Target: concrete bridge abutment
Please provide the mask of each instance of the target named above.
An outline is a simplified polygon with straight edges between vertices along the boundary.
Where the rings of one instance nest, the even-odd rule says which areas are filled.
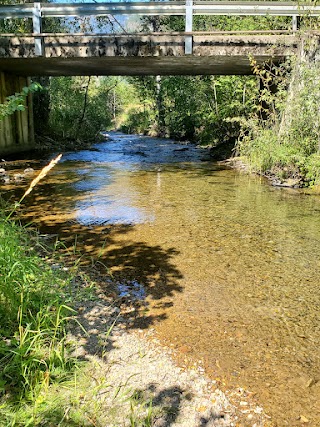
[[[7,116],[2,120],[0,120],[0,156],[17,152],[27,151],[34,148],[34,122],[33,115],[32,94],[30,93],[25,100],[25,111],[17,111]],[[0,102],[1,104],[5,102],[7,97],[21,92],[23,88],[30,85],[30,78],[25,76],[18,76],[0,71]]]

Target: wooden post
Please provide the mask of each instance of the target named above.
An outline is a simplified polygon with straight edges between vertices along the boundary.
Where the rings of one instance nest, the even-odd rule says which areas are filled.
[[[185,28],[185,32],[192,32],[193,30],[193,0],[186,0],[186,7]],[[187,55],[191,55],[193,50],[193,37],[192,35],[190,35],[185,36],[185,54]]]
[[[36,34],[41,34],[42,30],[42,20],[41,3],[34,3],[33,14],[33,32]],[[35,37],[35,55],[38,56],[43,56],[44,54],[44,47],[43,38],[41,37]]]
[[[27,100],[28,124],[28,135],[29,143],[32,147],[33,146],[35,142],[34,125],[34,121],[33,102],[33,95],[30,91],[28,95],[26,102]],[[27,86],[31,86],[31,78],[27,76]]]
[[[4,156],[11,153],[27,151],[34,148],[34,128],[32,102],[32,94],[30,93],[26,99],[26,109],[23,111],[17,111],[3,118],[0,122],[0,156]],[[24,87],[30,85],[30,79],[22,76],[17,76],[0,72],[0,103],[5,102],[7,97],[15,93],[20,93]]]

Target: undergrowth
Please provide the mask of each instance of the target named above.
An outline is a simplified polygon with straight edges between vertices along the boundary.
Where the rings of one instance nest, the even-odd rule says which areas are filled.
[[[268,70],[257,66],[253,60],[253,69],[262,81],[263,85],[256,111],[249,118],[242,122],[242,136],[239,141],[238,148],[240,155],[244,157],[253,170],[262,173],[272,175],[280,180],[293,179],[301,186],[311,186],[320,184],[320,127],[319,115],[320,89],[319,66],[316,62],[312,63],[285,64],[279,67],[273,67]]]

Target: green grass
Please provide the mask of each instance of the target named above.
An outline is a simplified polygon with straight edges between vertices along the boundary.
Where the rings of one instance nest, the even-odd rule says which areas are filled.
[[[71,277],[62,271],[55,271],[42,259],[36,253],[32,246],[32,239],[22,228],[0,217],[0,374],[0,412],[5,413],[8,421],[7,425],[14,425],[15,411],[27,404],[35,405],[38,399],[52,384],[56,384],[70,378],[75,368],[75,362],[68,354],[66,346],[66,325],[69,319],[74,316],[74,311],[66,304],[67,294]],[[29,420],[24,419],[24,426],[28,422],[33,423],[34,413]]]
[[[299,168],[300,162],[306,157],[299,150],[284,141],[280,143],[276,133],[271,129],[261,129],[258,135],[256,135],[254,139],[246,138],[240,143],[240,154],[245,157],[252,169],[258,172],[263,173],[270,172],[276,175],[280,174],[278,178],[286,178],[293,174],[300,174]]]
[[[320,155],[318,151],[308,155],[299,145],[294,145],[284,139],[280,142],[278,137],[272,129],[267,130],[261,130],[259,135],[252,139],[248,138],[240,143],[240,153],[246,163],[256,172],[274,176],[281,180],[292,178],[299,180],[303,186],[312,186],[320,184]]]

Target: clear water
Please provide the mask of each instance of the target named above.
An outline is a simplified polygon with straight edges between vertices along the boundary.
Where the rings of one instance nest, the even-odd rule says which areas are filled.
[[[165,140],[112,133],[112,140],[98,144],[93,149],[64,155],[63,160],[30,197],[23,216],[39,224],[45,231],[58,232],[66,244],[74,241],[88,263],[97,259],[110,268],[116,277],[139,285],[131,287],[133,291],[143,289],[149,310],[141,312],[132,322],[131,328],[154,327],[162,340],[194,360],[202,360],[211,376],[222,378],[226,386],[239,386],[251,389],[277,426],[299,426],[301,414],[309,419],[309,425],[320,426],[320,324],[319,320],[320,290],[320,198],[294,190],[272,188],[263,181],[217,165],[208,161],[206,151]]]

